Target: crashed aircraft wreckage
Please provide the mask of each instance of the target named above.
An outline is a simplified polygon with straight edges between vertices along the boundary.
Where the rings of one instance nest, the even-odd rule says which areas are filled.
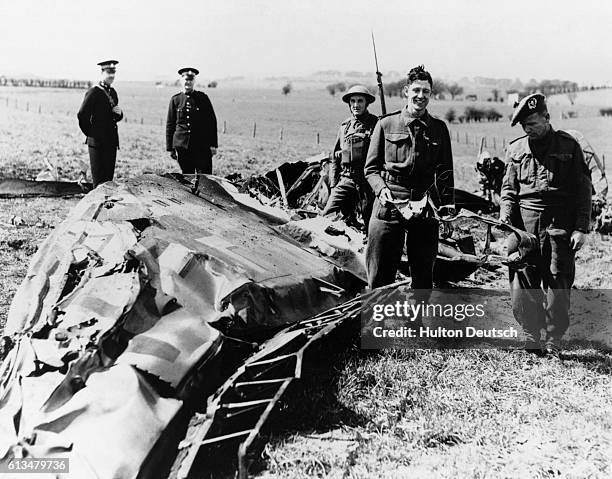
[[[363,298],[358,295],[365,285],[362,236],[352,228],[339,226],[324,218],[316,218],[312,203],[324,201],[325,187],[318,160],[283,165],[265,177],[233,183],[223,178],[145,175],[122,184],[106,183],[87,195],[39,248],[11,306],[3,338],[4,359],[0,372],[0,460],[23,457],[70,457],[70,472],[78,478],[197,477],[212,446],[230,442],[235,445],[240,475],[246,477],[248,454],[268,416],[291,382],[300,376],[305,350],[360,314]],[[486,262],[466,241],[448,239],[441,243],[437,278],[464,277]],[[188,420],[208,397],[207,414],[195,415],[185,438]],[[463,213],[464,218],[500,226],[494,221]],[[522,247],[530,244],[517,232]]]
[[[185,411],[196,390],[208,397],[221,383],[214,376],[227,367],[230,375],[237,358],[247,358],[256,344],[282,327],[311,317],[353,297],[366,283],[360,271],[352,271],[301,246],[278,228],[289,219],[264,208],[259,212],[238,202],[222,187],[223,179],[200,178],[197,195],[193,195],[189,181],[148,175],[122,184],[106,183],[85,197],[39,249],[12,304],[4,334],[6,355],[0,375],[0,457],[70,457],[71,474],[78,478],[156,477],[161,469],[158,458],[173,459],[166,454],[155,454],[185,423]]]
[[[291,380],[300,376],[301,357],[308,346],[358,314],[360,303],[354,299],[366,283],[363,259],[356,250],[363,249],[362,236],[350,228],[339,230],[326,218],[312,218],[307,210],[293,220],[286,210],[259,202],[223,178],[144,175],[121,184],[107,183],[88,193],[39,248],[11,305],[3,337],[4,360],[0,372],[0,458],[41,457],[69,457],[71,473],[80,478],[166,477],[178,450],[185,462],[174,469],[178,477],[190,477],[191,465],[199,464],[200,446],[235,433],[241,441],[239,466],[245,472],[245,457],[261,425]],[[211,395],[228,377],[225,389],[233,399],[228,401],[221,389],[212,401],[220,411],[212,415],[206,429],[208,436],[200,442],[182,438],[196,403]],[[285,193],[284,201],[311,197],[317,186],[301,181],[308,177],[308,162],[297,171]],[[245,430],[224,434],[214,426],[234,416],[255,418]],[[252,389],[242,402],[235,389]],[[276,181],[285,182],[279,169]]]

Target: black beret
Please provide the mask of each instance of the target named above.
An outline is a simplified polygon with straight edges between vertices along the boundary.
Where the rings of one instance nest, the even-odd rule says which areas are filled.
[[[535,93],[525,97],[514,105],[515,110],[514,110],[511,121],[511,126],[513,126],[524,118],[536,112],[542,113],[547,112],[546,97],[540,93]]]

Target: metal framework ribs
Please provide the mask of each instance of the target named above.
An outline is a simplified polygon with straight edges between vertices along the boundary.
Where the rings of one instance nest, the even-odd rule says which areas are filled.
[[[304,354],[308,348],[331,333],[346,321],[353,321],[359,316],[364,300],[364,296],[358,296],[348,302],[286,328],[264,343],[259,351],[252,356],[209,398],[206,414],[190,426],[185,439],[179,444],[179,453],[170,477],[174,479],[183,479],[201,476],[202,468],[206,468],[206,458],[211,457],[215,449],[225,445],[237,453],[239,478],[247,478],[249,464],[248,455],[264,424],[292,381],[301,378]]]

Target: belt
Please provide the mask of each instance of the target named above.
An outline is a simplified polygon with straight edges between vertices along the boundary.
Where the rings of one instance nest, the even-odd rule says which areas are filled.
[[[382,171],[380,174],[383,179],[386,180],[390,180],[398,184],[403,184],[408,183],[414,180],[414,178],[406,176],[400,175],[386,171]]]

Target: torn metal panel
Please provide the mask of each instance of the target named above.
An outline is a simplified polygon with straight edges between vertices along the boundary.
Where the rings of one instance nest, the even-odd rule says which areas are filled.
[[[131,339],[125,352],[118,357],[116,364],[131,364],[139,369],[150,373],[171,384],[172,387],[177,388],[186,375],[198,362],[203,361],[216,355],[220,349],[222,340],[219,332],[202,320],[201,316],[191,314],[186,310],[182,308],[162,317],[152,328],[145,332],[137,335]]]
[[[82,183],[62,181],[36,181],[13,178],[0,179],[0,198],[15,198],[38,197],[62,197],[83,195],[92,190],[92,183]]]
[[[169,398],[162,398],[134,368],[126,364],[118,364],[105,371],[92,374],[86,387],[77,392],[65,405],[48,413],[40,414],[39,421],[33,428],[26,447],[36,457],[69,457],[71,466],[71,475],[81,479],[132,478],[136,476],[142,463],[162,432],[181,407],[181,401]]]
[[[93,263],[98,259],[111,269],[124,261],[125,251],[137,241],[132,227],[129,223],[117,224],[109,222],[101,223],[76,219],[62,223],[41,246],[35,255],[24,280],[18,289],[10,307],[4,334],[8,336],[19,333],[38,330],[49,321],[53,309],[59,300],[68,279],[69,271],[73,265],[79,269],[78,264],[82,264],[81,269],[85,269],[91,254]],[[85,213],[96,210],[88,208]]]

